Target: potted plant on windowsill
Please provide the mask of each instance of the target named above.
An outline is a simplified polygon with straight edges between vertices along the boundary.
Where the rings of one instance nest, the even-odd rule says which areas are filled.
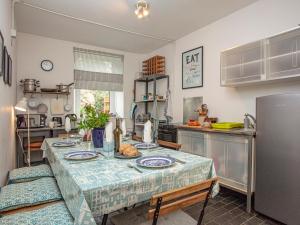
[[[107,113],[100,111],[96,110],[96,108],[91,105],[87,105],[83,107],[82,111],[81,120],[79,124],[79,128],[85,130],[85,132],[87,131],[91,131],[93,143],[95,148],[102,148],[103,146],[103,138],[106,124],[109,120],[110,115]]]

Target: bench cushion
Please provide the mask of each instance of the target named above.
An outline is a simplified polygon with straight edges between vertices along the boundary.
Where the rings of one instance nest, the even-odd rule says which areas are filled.
[[[3,225],[10,225],[14,224],[25,225],[73,225],[74,223],[73,218],[71,215],[64,202],[59,202],[41,209],[35,210],[28,212],[17,213],[15,214],[5,216],[1,218],[0,219],[0,224]]]
[[[20,208],[28,206],[36,205],[53,201],[61,200],[62,198],[60,191],[58,187],[55,178],[42,178],[34,181],[22,183],[13,184],[5,186],[1,188],[0,195],[0,212],[2,212]]]
[[[15,169],[9,172],[8,183],[8,184],[24,182],[31,181],[45,177],[53,177],[53,174],[51,169],[49,165],[44,164],[42,165],[34,166],[30,167],[26,167]]]

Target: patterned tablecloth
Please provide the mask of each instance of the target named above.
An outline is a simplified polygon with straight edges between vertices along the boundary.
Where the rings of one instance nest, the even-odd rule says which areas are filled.
[[[46,139],[43,144],[42,149],[46,151],[46,155],[49,161],[63,196],[69,209],[75,220],[75,224],[95,224],[94,218],[150,199],[152,195],[202,181],[216,176],[212,159],[207,158],[159,147],[151,150],[141,150],[143,156],[152,155],[170,155],[187,163],[185,164],[176,163],[173,167],[162,169],[152,169],[140,168],[144,173],[140,173],[133,169],[128,167],[128,163],[134,164],[136,160],[125,160],[101,156],[96,160],[78,163],[73,161],[68,161],[64,159],[64,154],[71,151],[82,150],[86,150],[83,146],[78,146],[70,148],[55,148],[51,144],[59,139],[52,139]],[[218,191],[218,186],[216,185],[213,191],[214,196]],[[97,150],[103,152],[102,148]]]

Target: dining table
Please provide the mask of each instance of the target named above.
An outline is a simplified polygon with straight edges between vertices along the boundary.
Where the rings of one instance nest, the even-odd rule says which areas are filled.
[[[157,169],[141,167],[137,168],[136,159],[120,159],[114,157],[112,144],[104,143],[104,147],[97,149],[93,147],[92,143],[80,143],[70,147],[54,147],[53,144],[62,140],[58,138],[48,138],[43,141],[42,147],[51,167],[62,195],[68,208],[74,219],[74,224],[79,225],[95,225],[98,218],[133,205],[149,201],[153,195],[203,181],[217,176],[212,159],[191,154],[158,146],[150,149],[139,150],[143,156],[169,156],[178,159],[175,164],[169,167]],[[99,153],[97,158],[82,161],[68,160],[65,157],[66,154],[74,151],[95,151]],[[218,184],[214,186],[212,194],[214,196],[218,193],[219,189]],[[135,144],[139,142],[127,139],[126,143]]]

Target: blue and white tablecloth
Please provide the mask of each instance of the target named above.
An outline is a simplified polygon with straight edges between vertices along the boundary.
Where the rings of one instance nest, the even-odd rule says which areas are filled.
[[[69,209],[75,220],[75,224],[95,224],[94,218],[150,199],[152,195],[206,180],[216,176],[212,159],[202,157],[169,149],[159,147],[151,150],[141,150],[143,156],[152,155],[169,155],[186,162],[186,164],[176,163],[173,167],[162,169],[152,169],[140,168],[144,173],[140,173],[133,169],[128,167],[128,163],[134,164],[136,160],[124,160],[111,157],[104,157],[100,155],[98,159],[92,161],[80,163],[65,160],[64,156],[67,152],[79,150],[86,150],[80,145],[70,148],[58,148],[52,147],[52,143],[59,140],[54,138],[45,140],[42,147],[45,151],[63,196]],[[218,191],[218,186],[216,185],[213,191],[214,196]],[[97,150],[102,152],[102,148]]]

